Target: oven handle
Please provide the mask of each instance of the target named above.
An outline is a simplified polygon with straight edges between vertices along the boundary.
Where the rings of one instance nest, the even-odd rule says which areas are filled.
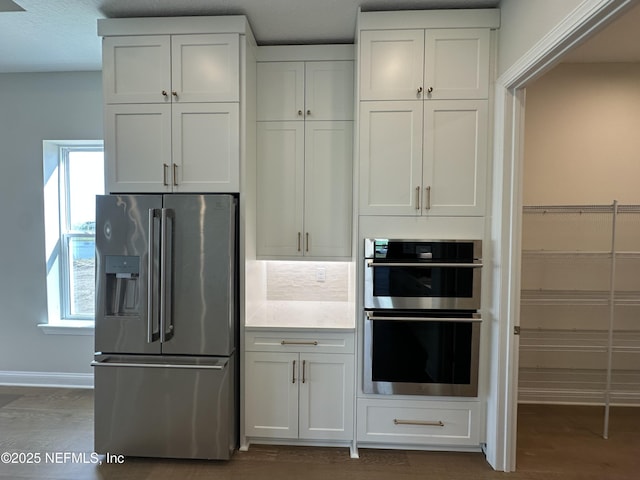
[[[394,316],[376,316],[374,312],[366,311],[366,315],[369,320],[384,320],[417,321],[431,321],[454,322],[482,322],[481,316],[477,314],[470,318],[439,317],[416,317]]]
[[[367,260],[367,267],[420,267],[424,268],[437,267],[469,268],[479,268],[483,267],[483,263],[439,263],[435,262],[423,263],[416,262],[402,263],[393,263],[389,262],[385,263],[375,263],[374,260]]]

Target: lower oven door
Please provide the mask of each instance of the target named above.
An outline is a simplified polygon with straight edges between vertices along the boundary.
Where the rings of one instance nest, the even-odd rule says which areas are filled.
[[[413,313],[390,311],[366,311],[364,323],[364,393],[385,394],[439,396],[459,396],[472,397],[477,396],[478,384],[479,345],[481,317],[476,313]]]

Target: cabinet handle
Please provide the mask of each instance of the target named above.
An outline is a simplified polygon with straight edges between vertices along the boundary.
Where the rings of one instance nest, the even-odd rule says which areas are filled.
[[[306,245],[305,250],[307,252],[309,252],[309,234],[307,231],[305,234],[305,241]]]
[[[177,99],[178,98],[178,94],[177,91],[172,91],[172,95]]]
[[[427,92],[429,94],[431,94],[433,91],[433,87],[428,87]]]
[[[168,96],[168,94],[166,90],[162,90],[162,92],[161,92],[164,97],[167,98]]]
[[[177,175],[177,164],[174,163],[173,166],[173,184],[174,186],[178,186]]]
[[[307,345],[316,346],[318,345],[318,341],[294,341],[282,340],[280,345]]]
[[[169,185],[167,181],[167,171],[169,166],[165,163],[163,163],[163,184],[164,186],[168,186]]]
[[[421,86],[417,88],[417,97],[420,97],[422,93],[423,89],[423,87]]]
[[[420,186],[417,186],[416,189],[416,199],[415,203],[416,207],[415,208],[416,210],[420,210]]]
[[[298,232],[297,250],[299,253],[301,250],[301,232]]]
[[[303,111],[302,110],[298,110],[298,116],[302,116],[303,115]]]
[[[303,360],[302,367],[302,383],[304,384],[306,382],[305,371],[306,364],[306,360]]]
[[[296,360],[293,360],[292,365],[292,384],[295,384],[296,379],[295,374],[296,364]]]
[[[311,111],[309,108],[306,112],[307,116],[310,116],[311,115]]]
[[[431,208],[431,197],[430,199],[431,193],[431,188],[432,187],[429,186],[425,187],[425,209],[428,210]]]
[[[393,421],[395,425],[411,425],[426,426],[430,426],[445,427],[444,423],[441,421],[430,421],[414,420],[410,420],[394,419]]]

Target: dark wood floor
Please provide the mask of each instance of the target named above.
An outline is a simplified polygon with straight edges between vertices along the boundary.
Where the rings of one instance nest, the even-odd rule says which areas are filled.
[[[196,480],[205,479],[228,480],[258,479],[407,480],[412,479],[475,480],[493,479],[538,480],[635,480],[640,478],[640,408],[612,408],[609,440],[602,439],[602,408],[592,407],[522,405],[519,410],[518,471],[510,474],[492,471],[481,453],[459,453],[360,449],[360,460],[351,460],[347,449],[336,448],[252,446],[248,452],[236,453],[230,462],[184,461],[125,458],[123,464],[106,463],[104,457],[99,458],[102,464],[93,464],[93,391],[74,389],[0,387],[0,454],[7,452],[15,459],[37,461],[35,454],[40,453],[40,464],[0,463],[0,479],[81,479],[156,480],[169,479]]]

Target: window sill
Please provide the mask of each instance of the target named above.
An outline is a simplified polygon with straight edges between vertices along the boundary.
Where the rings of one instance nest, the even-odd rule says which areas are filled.
[[[51,323],[38,324],[38,326],[45,334],[64,335],[94,336],[94,322],[89,320],[59,320]]]

